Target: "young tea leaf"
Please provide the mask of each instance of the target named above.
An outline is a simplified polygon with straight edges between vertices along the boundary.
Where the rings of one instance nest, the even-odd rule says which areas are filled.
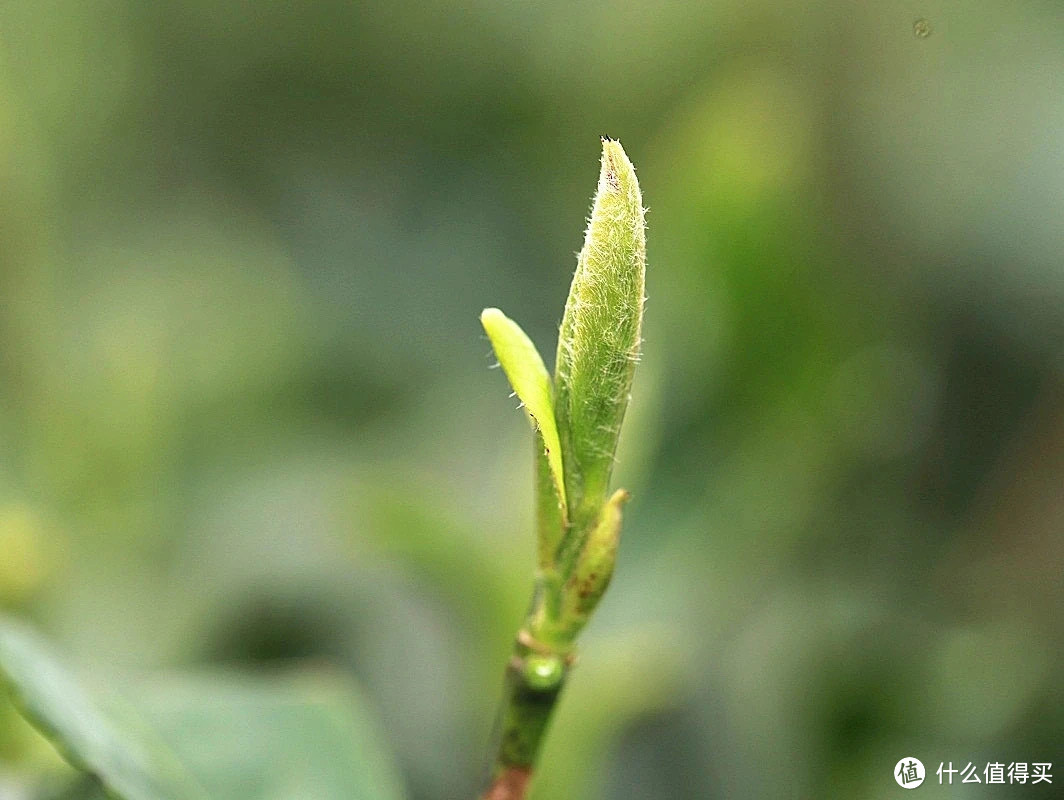
[[[535,346],[517,323],[507,317],[498,308],[488,308],[481,313],[481,321],[501,365],[532,423],[541,437],[545,456],[561,508],[567,507],[561,445],[554,414],[553,392],[550,378],[543,361]]]
[[[597,193],[560,329],[554,387],[538,353],[519,327],[496,309],[486,309],[481,318],[509,379],[543,437],[544,447],[536,464],[540,563],[530,606],[507,667],[507,690],[498,724],[498,745],[489,786],[481,800],[524,799],[545,734],[574,655],[575,639],[601,600],[613,574],[627,493],[623,489],[606,498],[618,438],[639,353],[644,296],[645,250],[644,211],[634,169],[619,143],[605,138]],[[554,484],[560,503],[546,503]]]
[[[604,139],[598,188],[561,325],[557,352],[555,413],[562,443],[570,514],[577,526],[589,524],[605,500],[621,425],[628,404],[633,374],[640,348],[645,284],[645,221],[641,195],[633,167],[618,141]]]

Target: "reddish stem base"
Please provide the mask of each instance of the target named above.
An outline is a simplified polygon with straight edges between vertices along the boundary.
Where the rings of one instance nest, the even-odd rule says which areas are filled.
[[[488,792],[483,796],[483,800],[524,800],[531,777],[531,770],[526,768],[510,767],[498,774]]]

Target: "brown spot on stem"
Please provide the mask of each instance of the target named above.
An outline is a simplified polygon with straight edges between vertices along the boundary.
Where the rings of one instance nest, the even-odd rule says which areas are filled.
[[[531,769],[523,767],[506,767],[495,779],[492,785],[484,796],[482,800],[524,800],[531,777]]]

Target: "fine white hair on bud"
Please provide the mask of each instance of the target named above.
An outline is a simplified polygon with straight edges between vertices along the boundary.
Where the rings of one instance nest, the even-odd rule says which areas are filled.
[[[560,329],[555,376],[555,412],[565,458],[564,470],[571,519],[578,524],[589,520],[605,502],[621,425],[628,404],[635,364],[639,355],[645,286],[645,212],[635,170],[619,142],[604,137],[598,186]]]

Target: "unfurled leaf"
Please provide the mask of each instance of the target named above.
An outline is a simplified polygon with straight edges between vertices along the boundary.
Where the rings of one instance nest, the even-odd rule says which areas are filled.
[[[537,487],[540,522],[540,565],[547,569],[552,562],[554,551],[561,539],[567,517],[567,504],[562,449],[554,414],[554,401],[551,380],[539,352],[520,326],[496,308],[488,308],[481,313],[481,321],[503,370],[540,438],[540,454],[537,458]]]

